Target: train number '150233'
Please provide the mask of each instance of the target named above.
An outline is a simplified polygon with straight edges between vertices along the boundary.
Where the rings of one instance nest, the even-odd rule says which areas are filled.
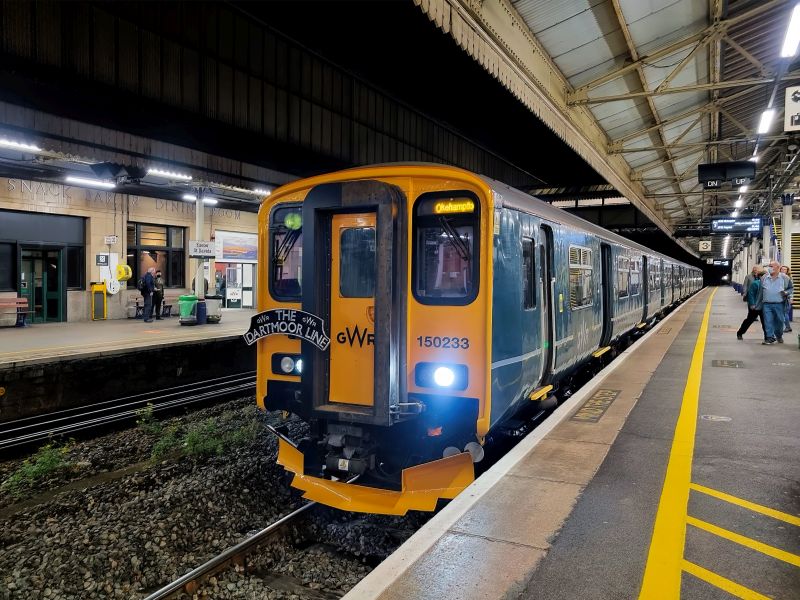
[[[451,349],[468,349],[470,345],[469,339],[465,337],[433,336],[418,336],[417,340],[420,347],[448,348]]]

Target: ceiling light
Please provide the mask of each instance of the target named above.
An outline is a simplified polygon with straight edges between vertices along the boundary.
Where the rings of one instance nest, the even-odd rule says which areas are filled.
[[[258,195],[265,196],[269,196],[271,193],[271,191],[267,189],[263,188],[257,188],[253,190],[252,191],[252,192]]]
[[[189,181],[193,178],[189,175],[172,171],[165,170],[157,168],[149,168],[146,175],[165,178],[174,180],[178,180]]]
[[[112,189],[116,187],[116,184],[112,182],[95,179],[73,176],[67,176],[65,180],[66,182],[78,185],[83,185],[91,187],[96,187],[106,189]]]
[[[798,46],[800,43],[800,4],[797,4],[792,12],[781,52],[781,58],[789,58],[794,56],[797,54]]]
[[[192,194],[184,194],[182,197],[183,200],[188,201],[196,201],[197,199],[196,195]]]
[[[758,163],[759,157],[756,155],[755,155],[750,158],[747,160]]]
[[[0,147],[3,147],[22,151],[27,152],[42,152],[42,148],[35,145],[15,141],[4,138],[0,138]]]
[[[733,212],[732,215],[733,218],[737,218],[739,215],[739,214],[738,210],[737,210]]]
[[[747,185],[743,185],[739,187],[739,193],[743,193],[747,192],[748,188],[748,186]]]
[[[214,205],[218,204],[218,200],[214,198],[203,198],[203,203],[207,205]]]
[[[743,201],[740,197],[734,204],[735,208],[741,208],[743,205]]]
[[[773,119],[775,114],[775,109],[767,109],[762,113],[757,132],[760,134],[768,133]]]

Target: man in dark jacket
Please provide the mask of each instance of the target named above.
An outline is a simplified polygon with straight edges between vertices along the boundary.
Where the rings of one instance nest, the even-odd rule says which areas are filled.
[[[164,281],[161,270],[157,270],[155,275],[153,300],[155,316],[156,320],[161,320],[161,314],[164,297]]]
[[[154,274],[156,270],[154,267],[150,267],[144,277],[144,287],[142,292],[144,303],[144,310],[143,314],[145,323],[150,323],[154,320],[152,318],[153,308],[153,294],[155,290],[155,281]]]
[[[761,289],[761,283],[759,278],[761,272],[759,267],[754,267],[753,274],[755,277],[748,285],[746,299],[748,306],[748,313],[737,332],[737,339],[742,340],[744,335],[750,326],[756,319],[760,319],[765,341],[767,338],[766,328],[762,311]]]

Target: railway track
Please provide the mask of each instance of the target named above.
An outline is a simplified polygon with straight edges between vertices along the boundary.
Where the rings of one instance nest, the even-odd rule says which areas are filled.
[[[186,574],[147,596],[144,600],[163,600],[171,598],[182,591],[190,595],[196,592],[202,580],[222,570],[231,564],[242,561],[245,556],[261,544],[277,536],[294,522],[309,509],[317,504],[314,501],[305,504],[248,538],[224,551]]]
[[[0,423],[0,452],[37,443],[52,438],[90,430],[113,424],[136,419],[141,410],[152,404],[152,412],[160,412],[211,400],[221,400],[252,392],[255,388],[255,370],[245,373],[221,377],[164,389],[157,392],[138,394],[84,406],[65,409],[41,415]]]

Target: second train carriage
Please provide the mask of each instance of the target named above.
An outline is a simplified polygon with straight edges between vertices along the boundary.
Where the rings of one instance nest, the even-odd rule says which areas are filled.
[[[354,169],[294,182],[278,189],[262,207],[259,216],[261,286],[259,293],[260,323],[248,335],[258,339],[258,402],[264,409],[291,412],[310,424],[310,434],[302,440],[280,439],[279,460],[294,475],[292,484],[309,498],[347,510],[403,515],[409,509],[432,510],[440,498],[452,498],[474,479],[473,460],[479,460],[486,435],[544,404],[581,366],[701,287],[700,271],[648,249],[500,183],[459,169],[435,165],[385,165]]]

